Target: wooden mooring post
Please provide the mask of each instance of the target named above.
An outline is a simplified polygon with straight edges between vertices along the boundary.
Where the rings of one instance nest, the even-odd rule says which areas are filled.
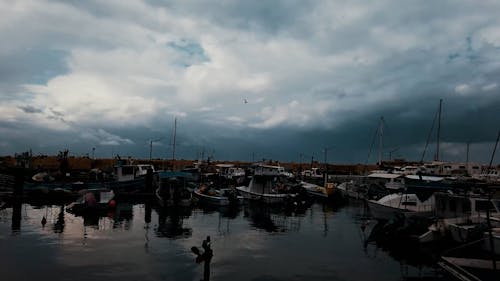
[[[153,171],[152,169],[148,169],[145,178],[145,192],[149,194],[151,194],[154,192],[153,187]]]
[[[210,236],[206,236],[208,237],[202,242],[202,247],[204,251],[202,254],[199,249],[195,246],[191,248],[192,252],[197,256],[195,262],[199,263],[203,262],[204,264],[203,278],[202,281],[209,281],[210,279],[210,263],[213,256],[213,250],[211,249],[210,240]]]

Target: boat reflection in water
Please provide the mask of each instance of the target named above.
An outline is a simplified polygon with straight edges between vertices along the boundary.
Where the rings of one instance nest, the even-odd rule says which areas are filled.
[[[192,213],[191,207],[179,206],[172,206],[168,207],[157,208],[158,216],[158,225],[154,230],[157,237],[163,237],[172,239],[183,238],[187,238],[191,237],[192,233],[192,229],[184,226],[184,219],[189,218]]]
[[[264,230],[267,232],[284,232],[289,231],[298,232],[300,229],[300,223],[301,219],[304,215],[303,209],[297,210],[292,210],[278,206],[274,206],[257,202],[251,202],[244,206],[244,217],[250,220],[251,226],[258,229]]]
[[[62,206],[59,206],[59,212],[57,216],[56,222],[53,224],[52,229],[55,232],[53,233],[58,233],[60,234],[64,232],[65,224],[65,210],[64,205],[60,205]]]
[[[203,214],[210,214],[218,212],[223,218],[235,219],[239,214],[243,208],[243,206],[239,205],[235,205],[219,206],[211,204],[207,204],[201,201],[200,200],[197,204],[197,208],[202,211]]]
[[[121,202],[118,204],[116,204],[115,208],[111,208],[98,210],[94,210],[85,212],[75,212],[68,211],[68,213],[76,218],[83,218],[83,226],[98,230],[115,229],[129,230],[132,228],[133,214],[133,209],[134,205],[130,203],[125,202]],[[64,213],[61,214],[64,216]]]
[[[382,255],[387,254],[400,264],[401,270],[401,280],[446,280],[442,274],[437,271],[430,273],[422,270],[427,267],[433,267],[439,259],[441,253],[447,249],[450,245],[440,244],[432,244],[422,245],[408,234],[414,230],[406,228],[404,225],[392,225],[385,222],[380,222],[375,219],[367,217],[365,220],[360,222],[360,231],[364,250],[366,257],[376,260]],[[417,276],[412,276],[408,273],[410,266],[417,269]]]
[[[287,208],[251,202],[236,208],[224,208],[200,205],[189,207],[174,206],[163,208],[152,202],[129,202],[117,201],[115,209],[98,212],[92,212],[75,215],[67,211],[63,205],[33,206],[26,204],[10,204],[6,209],[0,210],[0,262],[5,265],[0,268],[2,280],[87,280],[139,280],[145,276],[150,280],[198,280],[204,269],[201,265],[195,264],[192,249],[210,236],[211,246],[215,254],[211,261],[210,280],[408,280],[410,276],[428,277],[433,268],[433,256],[440,253],[421,249],[408,242],[398,242],[384,237],[384,228],[375,224],[377,220],[371,220],[362,203],[351,202],[347,205],[315,204],[307,208]]]

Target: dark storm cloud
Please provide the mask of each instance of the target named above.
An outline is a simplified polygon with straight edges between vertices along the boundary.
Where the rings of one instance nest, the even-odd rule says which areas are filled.
[[[249,30],[258,30],[265,33],[274,33],[289,29],[289,27],[297,24],[308,11],[315,7],[315,1],[285,0],[260,1],[191,1],[147,0],[147,2],[158,7],[164,7],[172,10],[181,15],[194,15],[201,18],[206,18],[212,22],[222,26],[230,26],[238,29]]]
[[[67,67],[64,62],[65,52],[57,50],[42,48],[38,46],[31,46],[16,51],[7,56],[0,56],[0,82],[7,83],[17,83],[21,82],[26,83],[45,83],[50,78],[67,71]]]
[[[496,3],[442,1],[434,3],[407,2],[403,9],[394,1],[352,1],[345,3],[330,1],[151,1],[140,2],[58,1],[22,3],[24,12],[5,9],[4,20],[8,22],[0,32],[7,43],[0,47],[0,93],[3,122],[0,152],[7,154],[33,147],[43,151],[58,151],[67,146],[76,153],[83,153],[96,146],[96,155],[108,156],[114,153],[148,158],[150,140],[161,138],[154,146],[153,155],[168,158],[171,152],[173,116],[178,116],[178,157],[194,158],[202,151],[211,152],[218,159],[268,159],[296,161],[312,157],[323,160],[323,148],[329,147],[328,158],[335,162],[365,162],[381,115],[385,118],[384,155],[419,161],[440,99],[443,103],[441,139],[444,159],[462,161],[466,142],[470,142],[477,161],[487,162],[498,128],[498,109],[500,105],[500,34]],[[431,144],[426,158],[431,159],[435,146]],[[370,162],[377,161],[373,152]]]

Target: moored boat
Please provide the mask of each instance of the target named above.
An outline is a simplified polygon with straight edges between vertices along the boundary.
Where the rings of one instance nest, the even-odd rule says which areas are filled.
[[[327,183],[325,187],[310,183],[304,182],[300,182],[301,186],[306,190],[308,194],[314,197],[322,199],[330,199],[334,197],[335,193],[335,185],[332,183]]]
[[[155,195],[157,199],[159,205],[163,207],[170,206],[190,206],[192,202],[192,192],[188,189],[187,178],[183,176],[186,173],[162,173],[160,176],[160,182],[159,186],[156,190]]]
[[[284,168],[279,166],[266,165],[262,164],[257,164],[254,168],[254,174],[248,186],[240,186],[236,188],[245,199],[260,201],[264,203],[272,204],[277,203],[283,203],[298,195],[295,193],[290,193],[289,187],[282,181],[284,176]]]
[[[397,216],[412,217],[431,217],[434,213],[434,208],[435,204],[433,195],[424,201],[421,201],[416,194],[405,194],[399,193],[397,194],[390,194],[385,196],[378,200],[369,200],[368,204],[371,213],[374,218],[382,220],[389,220]]]
[[[244,197],[237,194],[236,190],[229,188],[220,188],[222,189],[208,188],[203,186],[193,191],[194,196],[200,200],[207,203],[220,206],[237,205],[243,203]]]

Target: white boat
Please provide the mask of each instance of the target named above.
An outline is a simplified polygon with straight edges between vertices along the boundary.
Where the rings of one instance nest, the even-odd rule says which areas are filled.
[[[248,186],[240,186],[236,188],[245,199],[261,201],[265,203],[281,203],[294,196],[293,194],[287,193],[287,187],[280,181],[280,177],[284,177],[284,168],[280,166],[265,165],[263,164],[257,164],[254,168],[254,174]]]
[[[431,217],[434,213],[435,202],[433,195],[423,202],[418,198],[416,194],[405,194],[399,193],[397,194],[390,194],[385,196],[378,200],[369,200],[368,204],[370,211],[374,218],[384,220],[389,220],[399,215],[402,215],[406,217]]]
[[[490,223],[494,229],[500,227],[500,201],[496,199],[489,201],[488,199],[479,197],[456,195],[445,193],[437,193],[434,195],[436,204],[436,217],[440,217],[438,221],[429,227],[429,230],[426,235],[421,237],[420,242],[434,241],[426,237],[430,237],[439,239],[448,233],[455,242],[462,243],[466,243],[483,238],[483,234],[487,229],[487,222],[486,209],[490,209]]]
[[[113,174],[114,178],[117,182],[121,182],[137,180],[139,178],[143,179],[149,169],[155,172],[154,166],[149,164],[145,164],[129,165],[123,164],[120,162],[119,164],[113,167]]]
[[[491,182],[500,182],[500,170],[497,168],[490,168],[488,169],[484,169],[482,173],[476,176],[476,178],[483,180],[485,180]]]
[[[193,191],[195,197],[205,202],[215,205],[222,206],[235,205],[242,204],[244,200],[244,197],[237,194],[235,190],[230,188],[214,189],[205,189],[202,187]]]

